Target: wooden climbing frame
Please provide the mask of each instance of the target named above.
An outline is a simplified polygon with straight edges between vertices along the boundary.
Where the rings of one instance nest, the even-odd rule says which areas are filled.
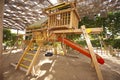
[[[29,43],[23,54],[18,63],[16,67],[16,69],[18,69],[21,63],[24,58],[25,55],[28,54],[28,50],[29,51],[31,46],[32,46],[33,41],[35,41],[38,45],[38,47],[35,56],[34,54],[34,58],[31,60],[31,64],[28,67],[27,76],[30,73],[31,69],[35,63],[38,55],[39,55],[42,46],[46,46],[42,43],[51,41],[55,41],[59,40],[57,38],[59,37],[66,38],[67,34],[84,34],[86,42],[87,43],[91,58],[96,70],[98,77],[99,80],[103,80],[103,78],[101,72],[99,68],[95,54],[93,54],[93,49],[92,45],[88,36],[88,32],[89,33],[97,34],[103,31],[103,29],[101,28],[90,28],[86,29],[85,26],[82,26],[81,29],[78,29],[78,24],[80,17],[79,19],[78,13],[76,9],[75,3],[63,3],[44,9],[44,11],[48,16],[48,24],[47,28],[42,29],[38,29],[34,30],[34,29],[27,32],[31,32],[32,34],[32,38]],[[56,51],[56,47],[57,46],[53,45],[55,52],[56,53],[57,53]],[[63,48],[64,53],[66,53],[66,50],[64,45]]]

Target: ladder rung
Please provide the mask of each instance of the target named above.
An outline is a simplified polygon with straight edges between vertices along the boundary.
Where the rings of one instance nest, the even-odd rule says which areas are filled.
[[[32,53],[27,53],[27,55],[30,55],[34,56],[34,54]]]
[[[20,64],[20,66],[21,66],[28,69],[30,67],[23,64]]]
[[[33,61],[27,58],[23,58],[24,60],[32,62],[30,61]]]

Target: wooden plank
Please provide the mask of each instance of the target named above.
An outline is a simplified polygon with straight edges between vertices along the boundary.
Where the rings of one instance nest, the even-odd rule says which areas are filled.
[[[29,67],[29,66],[22,64],[20,64],[20,66],[25,68],[28,69]]]
[[[72,7],[76,7],[75,4],[77,3],[73,2],[70,4]]]
[[[64,3],[62,3],[55,6],[52,6],[45,9],[44,8],[45,11],[52,10],[63,7],[69,5],[69,2],[68,4]]]
[[[76,15],[78,20],[80,19],[80,17],[77,10],[75,9],[74,11]]]
[[[53,17],[53,25],[56,26],[55,18],[55,14]]]
[[[73,28],[77,27],[75,26],[76,24],[75,25],[76,21],[75,18],[76,16],[74,12],[73,11],[72,17],[73,15],[72,24]]]
[[[58,26],[58,22],[57,15],[55,15],[56,17],[56,26]]]
[[[79,20],[78,20],[76,16],[76,29],[78,29]]]
[[[28,58],[23,58],[23,60],[30,61],[31,63],[32,60]]]
[[[67,55],[67,51],[66,44],[65,46],[62,42],[61,45],[61,46],[65,56],[66,53]],[[66,34],[62,34],[62,36],[61,34],[62,38],[66,38]]]
[[[27,55],[34,56],[36,54],[30,53],[26,53]]]
[[[96,70],[97,75],[99,80],[103,80],[102,74],[97,61],[95,54],[94,55],[94,50],[91,43],[87,32],[84,25],[82,26],[81,27],[82,31],[84,35],[88,48],[91,55],[92,60]]]
[[[49,16],[51,16],[57,14],[68,12],[75,10],[74,8],[70,8],[72,9],[68,9],[60,11],[53,13],[49,14]]]
[[[50,18],[52,17],[48,16],[48,28],[50,28]]]
[[[58,26],[60,26],[60,19],[56,19],[58,20]],[[58,13],[57,18],[60,18],[60,14],[59,15]]]
[[[39,32],[37,31],[42,32],[47,30],[47,28],[41,28],[43,29],[38,29],[32,30],[28,30],[25,32]]]
[[[72,28],[73,24],[73,19],[74,15],[73,17],[73,11],[71,11],[70,14],[70,28]]]
[[[68,29],[68,26],[70,25],[63,25],[59,26],[54,26],[48,29],[51,30],[58,30],[58,31],[62,29]]]
[[[65,13],[62,13],[63,15],[62,14],[63,18],[63,25],[65,25]]]
[[[57,54],[57,43],[56,45],[55,40],[53,40],[54,42],[53,46],[54,50],[54,54]]]
[[[69,12],[66,12],[67,16],[66,14],[67,19],[65,20],[67,20],[66,23],[68,26],[69,22],[68,24],[69,16]]]
[[[70,5],[75,8],[74,13],[75,13],[78,20],[80,19],[80,17],[76,8],[76,2],[72,2]]]
[[[64,23],[64,17],[63,19],[64,16],[62,12],[61,14],[61,18],[60,22],[61,20],[61,25],[64,25],[63,21]]]
[[[53,22],[53,17],[55,16],[51,16],[51,20],[50,18],[51,23],[50,28],[54,25]]]
[[[20,36],[28,36],[32,35],[32,33],[29,33],[25,34],[20,34],[16,35],[19,37]]]
[[[63,34],[62,33],[68,34],[73,33],[82,34],[82,29],[69,29],[65,30],[59,30],[51,31],[56,34],[61,34],[59,33]],[[91,32],[89,33],[94,34],[98,34],[103,31],[103,28],[87,28],[91,30]]]

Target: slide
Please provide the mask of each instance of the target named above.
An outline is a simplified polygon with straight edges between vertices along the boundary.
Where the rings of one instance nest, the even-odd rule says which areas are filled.
[[[58,38],[58,42],[59,41],[67,45],[68,46],[69,46],[74,49],[78,51],[82,54],[90,58],[91,58],[91,56],[88,50],[79,45],[78,45],[73,42],[68,40],[69,39],[63,38]],[[104,59],[97,54],[96,55],[97,60],[100,64],[104,64]]]

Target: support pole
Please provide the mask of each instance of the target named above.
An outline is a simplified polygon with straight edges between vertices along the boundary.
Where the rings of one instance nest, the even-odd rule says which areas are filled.
[[[57,45],[54,41],[53,48],[54,46],[54,54],[58,54],[57,51]]]
[[[2,68],[2,59],[3,61],[2,56],[3,45],[2,47],[3,39],[3,19],[4,7],[4,0],[0,0],[0,66],[1,64],[0,69],[0,79],[3,80],[3,76],[2,71],[3,73]]]
[[[67,53],[66,44],[65,46],[62,42],[61,45],[61,46],[64,53],[65,56]],[[66,35],[64,34],[61,36],[64,38],[66,38]]]
[[[96,57],[94,53],[94,49],[93,48],[90,40],[87,32],[84,25],[82,26],[81,27],[82,31],[84,35],[88,48],[90,52],[92,61],[95,67],[97,75],[99,80],[103,80],[102,74],[97,61]]]

